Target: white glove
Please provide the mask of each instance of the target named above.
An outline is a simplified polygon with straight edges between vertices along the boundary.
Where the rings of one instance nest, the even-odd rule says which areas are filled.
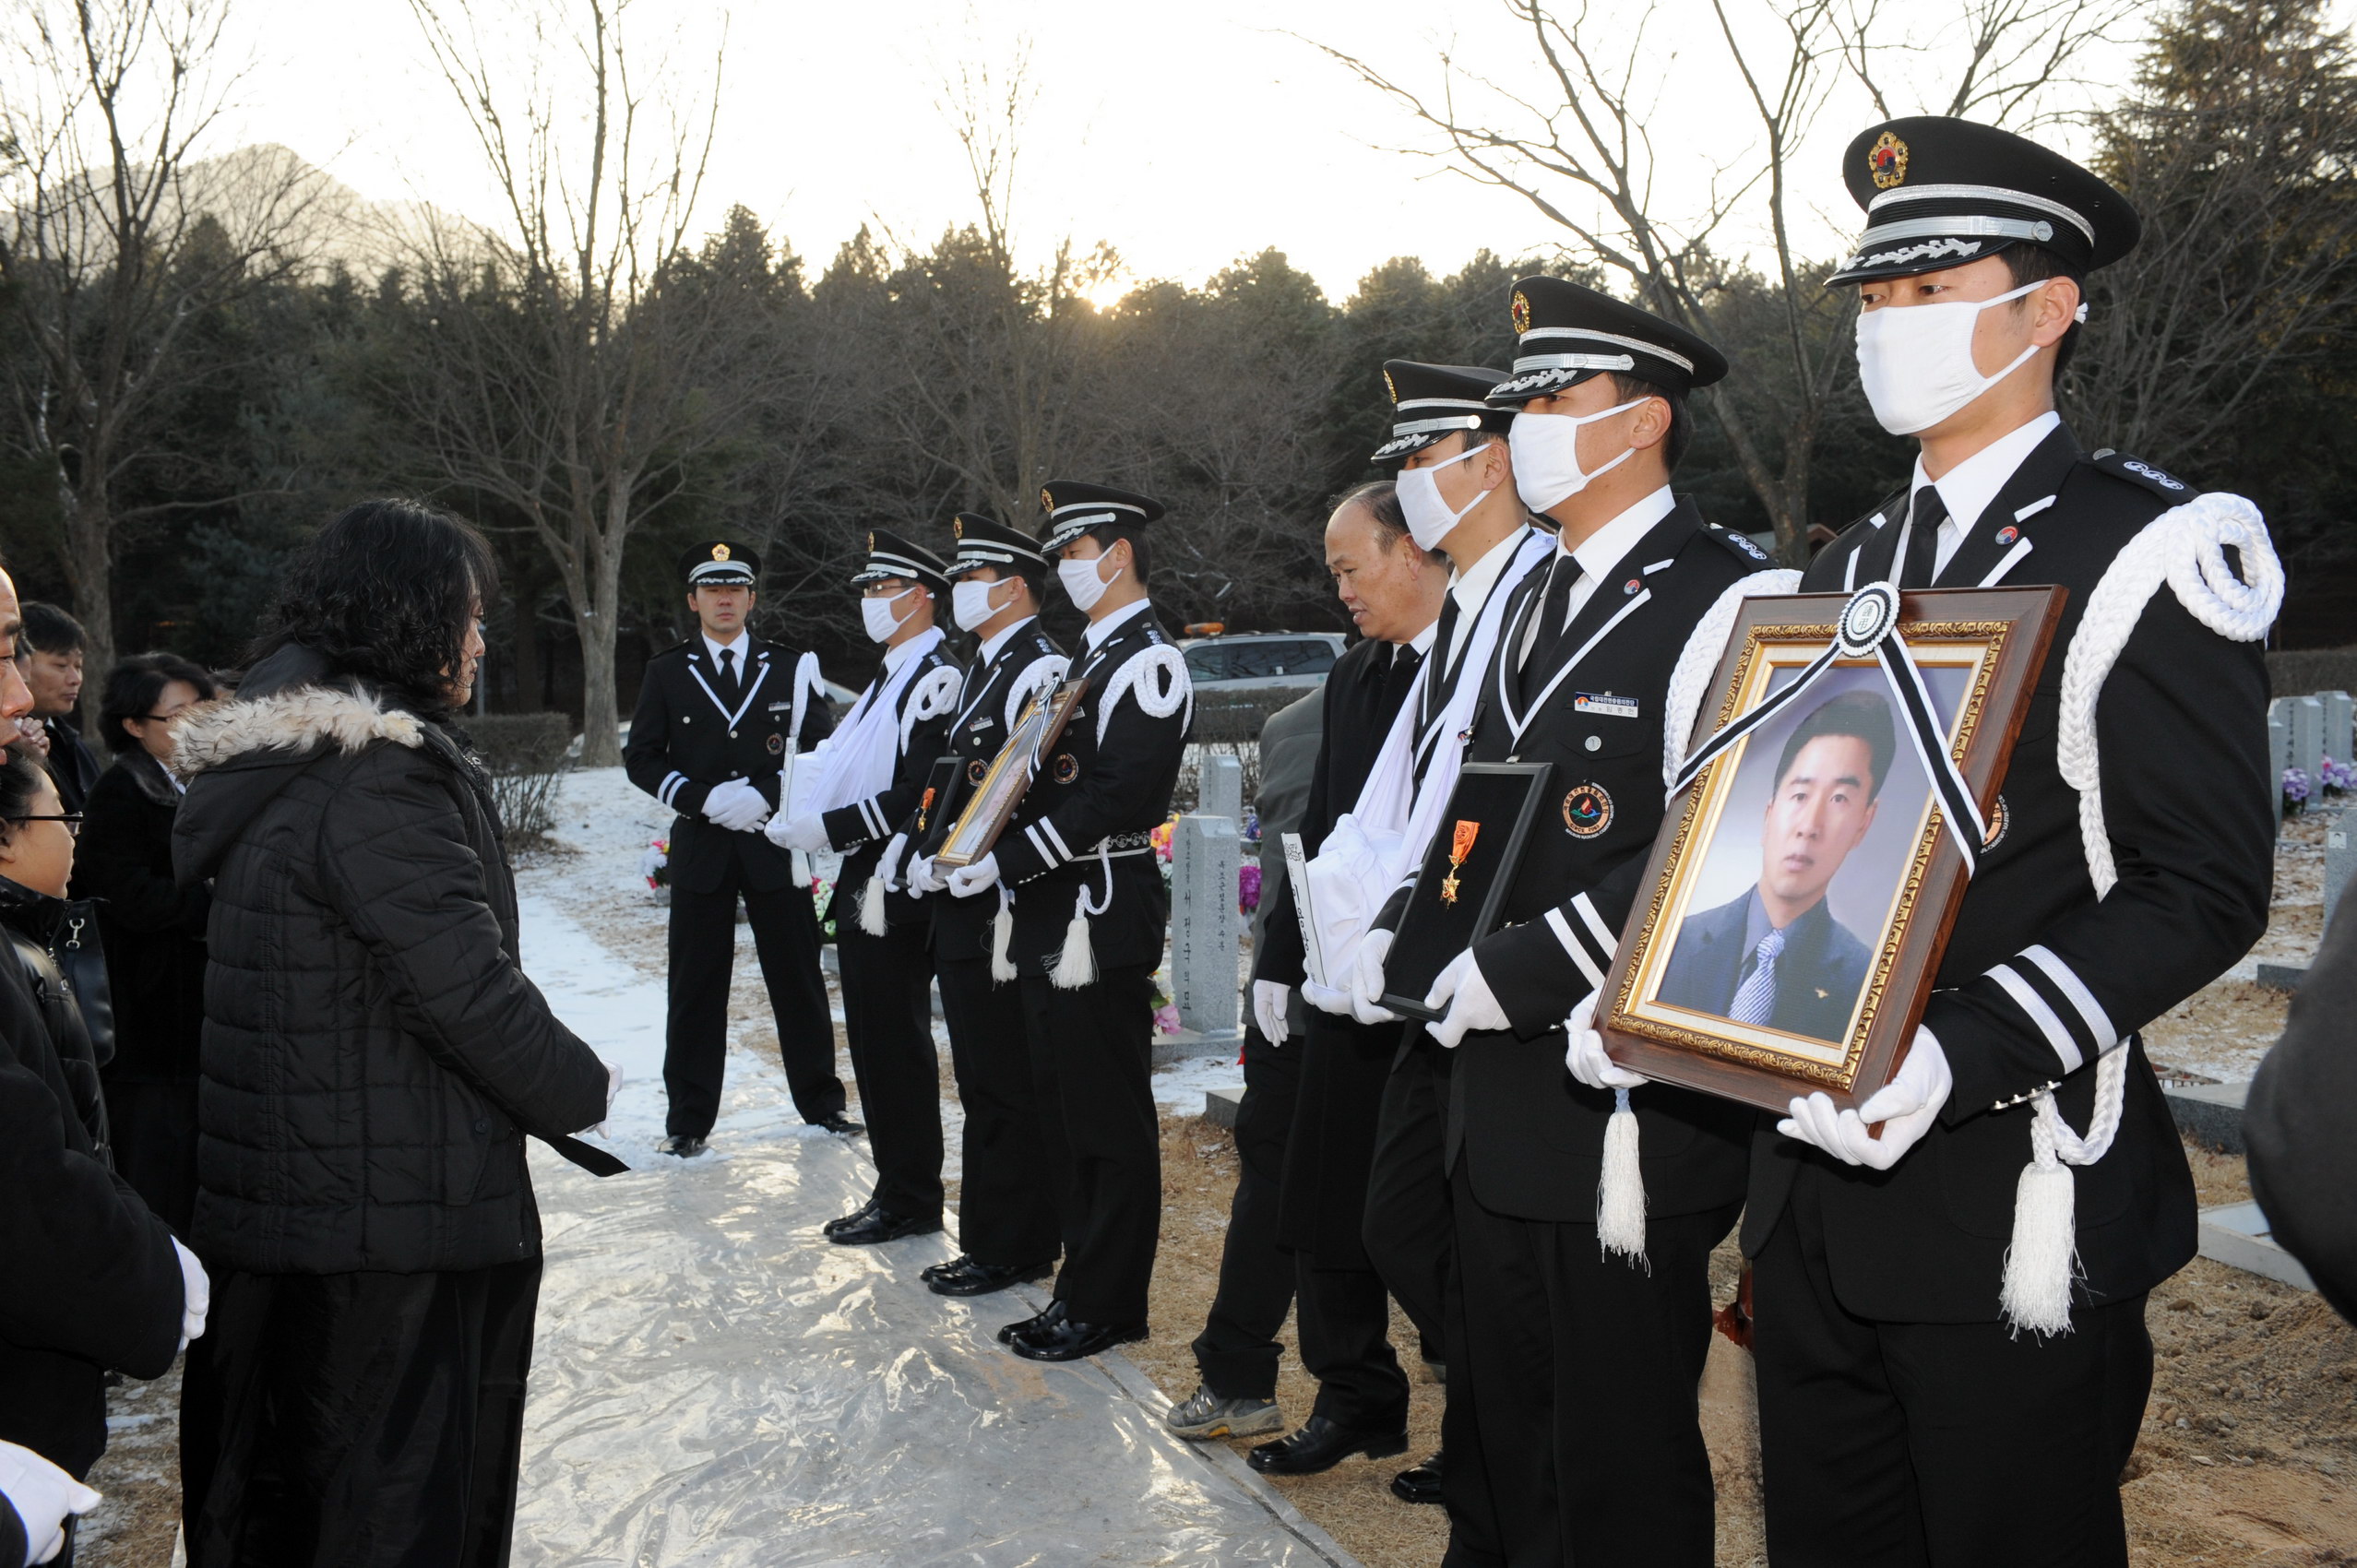
[[[605,1107],[605,1116],[589,1132],[601,1136],[606,1135],[606,1121],[610,1118],[620,1088],[625,1081],[624,1071],[620,1064],[601,1060],[609,1075]]]
[[[1647,1085],[1650,1080],[1613,1062],[1593,1022],[1599,994],[1591,990],[1578,1004],[1566,1020],[1567,1045],[1565,1063],[1573,1076],[1586,1087],[1596,1089],[1634,1088]]]
[[[1300,990],[1305,1003],[1329,1014],[1346,1017],[1354,1016],[1351,991],[1347,984],[1339,989],[1322,985],[1305,979]]]
[[[1377,929],[1365,932],[1353,956],[1351,1014],[1361,1024],[1369,1025],[1396,1021],[1399,1016],[1381,1006],[1380,1000],[1385,989],[1384,963],[1394,939],[1392,932]]]
[[[1287,1016],[1291,988],[1280,982],[1256,979],[1252,984],[1252,1004],[1254,1016],[1262,1035],[1272,1045],[1281,1045],[1289,1036]]]
[[[829,848],[829,840],[820,814],[804,812],[789,818],[772,816],[766,826],[765,835],[773,845],[789,849],[813,853]]]
[[[1952,1074],[1934,1035],[1920,1027],[1897,1077],[1855,1110],[1837,1111],[1828,1096],[1821,1092],[1792,1100],[1788,1118],[1777,1123],[1779,1132],[1818,1147],[1849,1164],[1889,1170],[1929,1131],[1953,1088]],[[1871,1135],[1867,1127],[1877,1121],[1883,1123],[1880,1138]]]
[[[1510,1025],[1470,948],[1450,961],[1435,980],[1424,1001],[1426,1007],[1444,1011],[1444,1016],[1427,1026],[1427,1030],[1443,1048],[1455,1049],[1469,1031],[1506,1029]]]
[[[926,856],[911,860],[903,877],[908,890],[918,895],[936,894],[946,890],[948,885],[946,877],[936,873],[934,857]]]
[[[752,831],[759,828],[769,814],[768,803],[755,786],[742,779],[731,779],[715,786],[708,794],[703,810],[706,816],[717,826],[732,831]]]
[[[54,1562],[64,1550],[66,1519],[87,1514],[101,1501],[101,1494],[76,1481],[71,1475],[34,1451],[12,1443],[0,1442],[0,1496],[4,1496],[23,1522],[28,1544],[27,1562],[38,1564]]]
[[[175,1238],[173,1242],[184,1279],[184,1306],[179,1349],[184,1351],[189,1343],[204,1335],[209,1306],[209,1278],[199,1260]]]
[[[999,869],[994,852],[977,862],[952,870],[947,880],[947,889],[956,897],[968,897],[985,890],[999,880]]]

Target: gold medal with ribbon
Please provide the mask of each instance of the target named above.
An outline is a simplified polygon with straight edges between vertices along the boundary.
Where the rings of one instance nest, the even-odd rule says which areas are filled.
[[[1477,838],[1481,826],[1478,821],[1460,820],[1454,823],[1449,873],[1441,884],[1440,895],[1442,902],[1452,905],[1458,901],[1459,887],[1458,871],[1469,855]]]

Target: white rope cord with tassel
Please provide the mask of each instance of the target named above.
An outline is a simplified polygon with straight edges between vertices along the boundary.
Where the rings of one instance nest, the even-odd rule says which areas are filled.
[[[1002,984],[1018,980],[1018,970],[1011,956],[1013,894],[1001,883],[997,888],[999,907],[992,921],[990,965],[993,982]]]
[[[2156,517],[2115,558],[2093,591],[2066,658],[2060,699],[2058,769],[2078,794],[2082,849],[2099,901],[2118,882],[2103,811],[2095,715],[2101,690],[2150,600],[2165,581],[2194,618],[2220,636],[2246,643],[2263,638],[2280,604],[2284,578],[2258,509],[2243,497],[2213,492]],[[2053,1336],[2069,1331],[2071,1293],[2077,1271],[2075,1180],[2065,1166],[2090,1166],[2109,1152],[2123,1117],[2129,1052],[2115,1041],[2098,1060],[2093,1117],[2083,1136],[2065,1122],[2051,1089],[2034,1097],[2031,1161],[2021,1173],[2001,1297],[2004,1314],[2014,1330]],[[2223,555],[2230,544],[2241,554],[2240,578]]]
[[[1113,897],[1109,839],[1099,845],[1098,857],[1105,886],[1102,900],[1092,902],[1088,881],[1084,879],[1077,892],[1074,915],[1067,927],[1065,942],[1051,979],[1054,988],[1071,990],[1092,984],[1097,976],[1089,927],[1090,918],[1110,909]]]

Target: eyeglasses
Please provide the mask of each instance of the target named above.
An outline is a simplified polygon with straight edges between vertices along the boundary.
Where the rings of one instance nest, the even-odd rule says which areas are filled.
[[[49,821],[65,824],[69,834],[77,837],[83,821],[83,814],[36,814],[15,817],[9,820],[25,823]]]

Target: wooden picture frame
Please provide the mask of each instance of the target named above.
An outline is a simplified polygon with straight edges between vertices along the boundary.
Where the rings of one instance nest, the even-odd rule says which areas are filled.
[[[1452,791],[1385,963],[1383,1006],[1404,1016],[1434,1022],[1443,1015],[1423,1004],[1433,983],[1451,960],[1496,929],[1533,824],[1547,795],[1553,763],[1465,763]]]
[[[1034,698],[1027,707],[1009,737],[979,782],[973,785],[958,815],[934,858],[936,867],[958,868],[975,863],[988,855],[1036,776],[1039,758],[1055,742],[1089,684],[1082,678],[1064,682],[1042,700]]]
[[[1822,1090],[1841,1109],[1856,1108],[1897,1074],[1928,997],[1970,874],[1897,703],[1891,703],[1892,745],[1878,754],[1872,732],[1872,696],[1892,697],[1891,678],[1873,654],[1837,658],[1806,691],[1708,763],[1671,805],[1600,999],[1596,1023],[1614,1061],[1649,1077],[1780,1111],[1795,1098]],[[2066,596],[2060,587],[1910,591],[1899,597],[1897,625],[1966,785],[1989,827],[1984,849],[2001,842],[2006,823],[2000,788]],[[1798,594],[1745,600],[1687,742],[1688,754],[1832,648],[1848,595]],[[1782,932],[1769,963],[1759,959],[1767,931]]]

